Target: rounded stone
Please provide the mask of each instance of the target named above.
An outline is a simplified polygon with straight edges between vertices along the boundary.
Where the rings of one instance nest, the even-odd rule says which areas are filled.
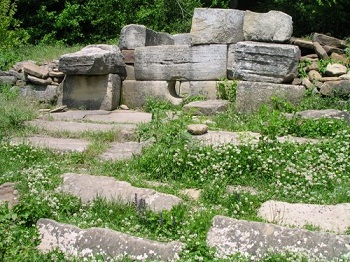
[[[208,126],[204,124],[191,124],[187,126],[187,130],[190,134],[195,135],[202,135],[208,132]]]

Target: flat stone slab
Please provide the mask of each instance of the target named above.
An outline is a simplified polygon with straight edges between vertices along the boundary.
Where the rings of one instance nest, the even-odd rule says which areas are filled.
[[[18,192],[15,188],[15,183],[6,182],[6,183],[0,185],[0,205],[4,202],[8,202],[8,206],[11,207],[19,203],[18,198]]]
[[[214,115],[221,112],[225,112],[228,109],[229,103],[227,100],[205,100],[203,101],[197,101],[191,102],[183,106],[183,110],[191,113],[194,115]]]
[[[294,204],[283,202],[270,200],[262,204],[258,212],[258,215],[269,222],[276,223],[283,226],[304,227],[308,225],[316,227],[323,231],[330,231],[339,234],[345,234],[350,227],[350,203],[345,203],[334,205],[320,205],[310,204],[292,203]]]
[[[252,222],[234,219],[222,216],[215,216],[211,227],[207,235],[207,245],[216,249],[216,256],[220,258],[225,258],[236,253],[240,253],[245,256],[253,256],[250,261],[261,261],[264,255],[269,252],[277,253],[286,252],[291,252],[302,253],[308,256],[310,260],[319,261],[329,261],[332,259],[350,255],[350,235],[337,235],[325,233],[314,232],[302,229],[292,229],[272,224],[257,222]]]
[[[85,118],[86,117],[90,115],[97,115],[99,116],[106,115],[110,114],[110,111],[100,110],[71,110],[69,111],[61,112],[57,112],[47,115],[47,118],[55,120],[66,120],[70,121],[75,120],[84,120]]]
[[[26,144],[30,144],[34,146],[35,147],[43,148],[47,148],[63,152],[72,152],[70,151],[79,152],[84,152],[87,148],[89,144],[89,142],[85,140],[81,139],[56,138],[52,137],[40,136],[32,136],[34,137],[18,138],[14,138],[11,142],[15,144],[25,143]]]
[[[91,257],[95,255],[101,255],[105,261],[117,260],[122,258],[126,255],[135,261],[144,261],[148,259],[152,261],[174,261],[179,258],[179,254],[182,249],[182,243],[175,241],[167,243],[163,243],[134,236],[104,228],[97,228],[81,229],[75,226],[70,225],[57,222],[53,220],[45,219],[38,219],[37,226],[42,241],[38,247],[39,251],[48,252],[58,249],[64,253],[79,257]]]
[[[140,155],[143,147],[148,145],[150,143],[148,142],[139,142],[141,143],[135,142],[125,142],[121,143],[117,142],[111,144],[110,148],[106,149],[108,150],[102,154],[100,158],[103,160],[110,160],[114,161],[119,160],[125,160],[130,159],[135,155]]]
[[[296,114],[302,118],[309,119],[311,119],[330,118],[343,120],[350,124],[350,115],[348,112],[335,109],[327,109],[323,110],[309,110],[301,111]]]
[[[181,203],[181,199],[175,196],[158,192],[152,189],[133,187],[130,183],[116,180],[112,177],[101,176],[97,176],[82,174],[67,173],[63,175],[63,184],[58,189],[66,193],[69,193],[80,198],[84,204],[93,200],[98,196],[110,201],[120,201],[123,203],[131,203],[135,202],[135,197],[139,200],[144,199],[148,208],[157,212],[164,210],[169,210],[174,206]]]

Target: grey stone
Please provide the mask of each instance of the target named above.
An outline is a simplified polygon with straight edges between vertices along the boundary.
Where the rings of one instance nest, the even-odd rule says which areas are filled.
[[[240,253],[245,256],[253,256],[250,261],[261,261],[267,252],[277,253],[288,252],[292,252],[304,254],[309,257],[310,261],[325,261],[350,255],[350,249],[349,244],[350,240],[350,236],[344,235],[338,235],[308,231],[303,229],[292,229],[276,225],[258,222],[251,222],[229,218],[222,216],[215,216],[211,227],[207,235],[207,245],[216,249],[216,256],[220,258],[225,258],[236,253]]]
[[[85,120],[88,116],[93,115],[101,116],[105,115],[109,115],[111,113],[110,111],[100,110],[70,110],[68,111],[64,110],[63,112],[59,111],[60,112],[53,112],[55,113],[49,115],[49,119],[52,120],[50,119],[57,121],[57,120],[68,121],[81,120]],[[68,108],[65,106],[61,106],[66,108]]]
[[[111,143],[110,146],[100,157],[103,160],[109,160],[114,161],[121,160],[125,160],[133,158],[133,156],[142,154],[141,153],[143,148],[150,144],[147,142],[124,142],[122,143],[119,142],[115,143]]]
[[[38,219],[37,226],[40,235],[41,241],[37,249],[45,253],[57,249],[66,254],[75,256],[79,258],[91,258],[97,255],[101,255],[104,261],[109,261],[121,259],[126,255],[134,260],[141,261],[149,260],[156,261],[174,261],[178,259],[183,246],[180,242],[174,241],[167,243],[157,242],[104,228],[97,228],[81,229],[75,226],[59,223],[53,220],[45,219]]]
[[[196,136],[195,139],[199,140],[203,145],[209,145],[216,146],[226,144],[240,145],[243,144],[258,143],[261,136],[259,133],[249,132],[240,132],[218,131],[209,131],[205,134],[200,136]]]
[[[206,80],[215,80],[226,77],[227,49],[226,45],[202,45],[198,46],[178,45],[173,46],[165,46],[143,47],[135,49],[135,76],[136,80],[162,81],[183,80],[191,80],[195,81]]]
[[[214,115],[221,112],[225,112],[228,109],[229,103],[227,100],[206,100],[204,101],[197,101],[191,102],[183,106],[183,110],[190,113],[194,115]]]
[[[307,49],[309,51],[314,51],[314,46],[312,41],[304,40],[305,39],[296,38],[292,37],[291,39],[290,37],[290,43],[297,46],[301,49]]]
[[[350,72],[349,72],[345,74],[338,77],[342,80],[350,80]]]
[[[182,34],[177,34],[173,35],[174,41],[174,45],[191,45],[192,41],[191,34],[189,33],[180,33]]]
[[[207,99],[212,100],[216,99],[217,97],[216,92],[217,94],[217,81],[177,81],[176,84],[176,93],[181,97],[199,96],[204,97]]]
[[[47,74],[51,77],[58,78],[62,78],[66,75],[62,72],[58,71],[49,71],[49,74]]]
[[[323,77],[322,76],[318,71],[314,70],[310,70],[308,73],[308,78],[309,76],[310,81],[319,80]]]
[[[270,11],[267,13],[257,13],[249,11],[246,11],[244,18],[244,23],[243,28],[245,40],[251,41],[274,42],[285,42],[289,40],[293,32],[293,24],[292,17],[282,12],[278,11]]]
[[[7,182],[5,183],[0,185],[0,205],[4,203],[2,202],[7,202],[10,208],[19,203],[18,196],[18,192],[15,188],[15,183]]]
[[[108,114],[103,115],[93,114],[86,115],[84,118],[86,120],[102,122],[109,123],[137,123],[135,124],[142,123],[146,123],[150,122],[152,118],[152,114],[150,113],[134,111],[116,110]]]
[[[51,78],[47,78],[45,79],[39,78],[29,75],[28,74],[27,79],[28,81],[38,85],[51,85],[52,81],[52,79]]]
[[[336,61],[341,62],[345,64],[349,63],[350,62],[350,58],[349,60],[346,56],[345,58],[345,55],[338,54],[334,52],[332,53],[331,53],[330,57],[332,61]]]
[[[59,60],[59,70],[64,73],[68,75],[96,75],[119,74],[122,78],[126,76],[125,65],[123,57],[118,47],[113,45],[105,45],[102,44],[98,45],[90,45],[85,47],[78,52],[62,55]]]
[[[316,33],[314,33],[312,40],[321,44],[321,45],[325,45],[332,46],[334,47],[343,49],[347,47],[346,42],[343,40],[338,39],[333,37],[322,34]]]
[[[315,51],[320,59],[324,59],[325,60],[329,58],[328,54],[327,53],[323,47],[317,42],[313,42]]]
[[[313,226],[322,231],[327,231],[339,234],[346,234],[346,232],[350,227],[350,203],[346,203],[334,205],[314,205],[316,204],[289,203],[270,200],[266,202],[259,208],[258,215],[269,222],[276,223],[279,225],[297,227]]]
[[[58,98],[58,87],[53,85],[44,86],[32,85],[28,85],[18,89],[19,90],[21,95],[30,99],[33,99],[38,101],[41,102],[52,104],[56,103],[56,102]]]
[[[89,144],[89,142],[85,140],[81,139],[76,139],[58,138],[42,136],[32,136],[34,137],[19,138],[15,138],[11,140],[11,143],[18,144],[29,144],[35,147],[44,148],[48,148],[52,150],[63,152],[72,152],[70,151],[79,152],[84,152],[87,148]]]
[[[326,109],[322,110],[307,110],[299,112],[296,114],[302,118],[307,119],[314,119],[327,118],[340,119],[345,121],[348,123],[350,123],[350,115],[348,112],[335,109]]]
[[[136,80],[135,77],[135,73],[134,66],[132,65],[126,65],[126,72],[127,76],[125,80],[123,81],[128,80]]]
[[[223,44],[236,43],[244,40],[243,29],[243,21],[245,12],[240,10],[229,9],[195,8],[192,20],[192,25],[190,34],[192,38],[192,45],[203,44]]]
[[[233,74],[233,79],[239,79],[249,81],[263,82],[280,83],[291,83],[293,79],[297,76],[297,69],[300,57],[300,50],[297,46],[280,44],[251,42],[247,41],[248,42],[240,42],[235,45],[233,49],[233,53],[229,53],[229,56],[233,54],[235,58],[227,60],[234,62],[228,65],[228,68],[232,68]]]
[[[323,45],[324,50],[328,53],[326,54],[332,54],[332,53],[336,54],[343,55],[345,54],[345,50],[343,49],[338,48],[333,46]]]
[[[191,124],[187,126],[187,130],[190,134],[195,135],[202,135],[208,132],[208,126],[204,124]]]
[[[143,199],[145,202],[148,208],[154,211],[159,212],[163,210],[171,210],[173,206],[180,204],[182,200],[176,196],[158,192],[152,189],[133,187],[130,183],[122,181],[118,181],[112,177],[101,176],[97,176],[82,174],[67,173],[63,175],[63,184],[57,189],[60,191],[71,194],[80,198],[84,204],[98,197],[104,198],[108,201],[116,201],[124,203],[131,203],[135,202],[135,197],[139,200]]]
[[[328,76],[339,76],[347,73],[347,67],[341,64],[335,63],[333,64],[328,64],[326,68],[325,74]]]
[[[341,80],[339,81],[328,81],[324,83],[320,86],[320,93],[324,95],[330,96],[334,96],[348,98],[350,97],[350,80]]]
[[[324,82],[335,81],[339,81],[342,79],[338,77],[322,77],[316,82]]]
[[[117,108],[119,104],[120,100],[121,88],[121,79],[119,75],[115,74],[110,74],[108,75],[67,75],[63,83],[63,92],[62,103],[67,106],[71,108],[79,108],[83,107],[84,109],[93,110],[99,109],[102,110],[112,110]]]
[[[0,85],[14,85],[16,83],[17,79],[15,76],[7,75],[2,75],[4,76],[0,76]]]
[[[134,52],[136,51],[132,50],[121,50],[123,57],[125,63],[127,64],[131,64],[133,65],[135,61],[134,60]]]
[[[302,81],[302,85],[303,85],[309,90],[313,90],[315,87],[313,83],[308,79],[310,78],[303,78]]]
[[[122,94],[122,99],[123,103],[127,105],[130,108],[140,108],[145,106],[148,98],[155,98],[168,101],[173,104],[177,105],[181,103],[182,99],[176,94],[175,87],[175,81],[144,81],[126,80],[123,81]]]
[[[289,85],[257,82],[251,82],[239,81],[237,86],[236,99],[236,110],[241,113],[250,113],[259,110],[260,107],[265,104],[270,106],[272,102],[271,99],[273,97],[277,97],[288,101],[295,105],[303,99],[305,92],[304,86]]]
[[[36,77],[44,79],[48,77],[49,72],[47,68],[46,67],[42,67],[37,65],[32,62],[27,61],[29,62],[23,62],[23,71],[28,74]]]
[[[170,34],[158,32],[152,30],[147,28],[143,25],[134,24],[130,24],[122,28],[120,37],[119,44],[120,49],[134,49],[138,47],[150,46],[167,45],[174,45],[174,38]]]

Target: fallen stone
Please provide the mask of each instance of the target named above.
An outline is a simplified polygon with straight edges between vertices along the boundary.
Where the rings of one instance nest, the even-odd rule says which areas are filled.
[[[350,227],[350,203],[346,203],[334,205],[318,205],[295,203],[294,204],[283,202],[270,200],[262,204],[257,215],[269,222],[284,226],[300,227],[311,226],[315,227],[322,231],[327,231],[339,234],[345,234]]]
[[[125,142],[119,143],[121,142],[116,142],[111,144],[107,151],[103,153],[100,157],[103,160],[109,160],[113,161],[122,160],[127,160],[132,158],[136,155],[140,155],[144,147],[150,144],[149,142]]]
[[[7,202],[9,207],[11,208],[15,205],[19,203],[18,196],[18,192],[15,188],[15,183],[7,182],[5,183],[0,185],[0,205],[1,205],[5,202]]]
[[[187,97],[200,96],[210,100],[213,100],[217,98],[217,85],[218,81],[177,81],[175,86],[176,92],[180,97],[184,97],[185,98]]]
[[[165,100],[173,104],[178,105],[183,101],[176,93],[175,88],[175,81],[143,81],[125,80],[123,82],[122,93],[122,97],[123,103],[127,105],[130,108],[141,108],[147,104],[147,98],[154,98],[158,99]]]
[[[57,71],[49,71],[49,77],[58,78],[64,78],[65,74],[63,72]]]
[[[11,140],[11,143],[16,144],[29,144],[35,147],[43,148],[47,148],[53,150],[63,152],[84,152],[87,148],[89,144],[89,142],[85,140],[81,139],[75,139],[59,138],[39,136],[32,136],[34,137],[20,138],[15,138]]]
[[[294,85],[302,85],[302,79],[298,78],[294,78],[291,84]]]
[[[177,34],[173,35],[174,41],[174,45],[191,45],[192,40],[191,35],[190,33],[180,33],[182,34]]]
[[[251,256],[251,261],[261,261],[266,253],[279,253],[288,252],[304,254],[312,261],[326,261],[350,255],[350,247],[349,249],[350,236],[346,235],[337,235],[326,233],[314,232],[302,229],[292,229],[276,225],[258,222],[252,222],[234,219],[222,216],[215,216],[211,227],[207,235],[207,244],[209,247],[216,248],[216,256],[220,258],[226,258],[231,255],[238,253],[248,257]]]
[[[323,59],[325,60],[329,58],[328,54],[327,53],[321,45],[317,42],[313,42],[315,50],[315,51],[317,54],[319,58],[319,59]]]
[[[38,66],[32,62],[27,61],[29,62],[23,62],[23,68],[22,68],[24,72],[35,77],[44,79],[48,77],[49,72],[47,68],[45,67]]]
[[[47,78],[45,79],[39,78],[29,75],[27,77],[28,81],[38,85],[50,85],[52,83],[52,79],[51,78]]]
[[[292,17],[282,12],[278,11],[270,11],[267,13],[257,13],[249,11],[246,11],[244,18],[244,26],[243,24],[244,37],[246,41],[276,42],[285,42],[289,40],[293,32],[293,24]]]
[[[226,77],[227,45],[201,45],[197,46],[179,45],[174,46],[164,46],[142,47],[135,49],[135,76],[136,80],[147,81],[164,81],[187,80],[199,81],[204,80],[216,80]]]
[[[326,68],[325,74],[328,76],[339,76],[347,73],[347,67],[341,64],[340,64],[334,63],[336,64],[328,64]]]
[[[333,46],[323,45],[323,47],[327,53],[328,55],[329,53],[329,55],[333,53],[341,55],[345,54],[345,50],[343,49],[337,48]]]
[[[308,73],[308,78],[309,76],[310,81],[319,80],[323,77],[322,76],[318,71],[314,70],[310,70]]]
[[[243,29],[243,21],[245,12],[240,10],[230,9],[223,9],[201,8],[195,8],[192,20],[191,35],[193,45],[202,44],[223,44],[236,43],[244,40]]]
[[[350,62],[350,60],[343,55],[338,54],[334,52],[330,55],[331,60],[335,61],[339,61],[340,62],[345,63],[345,64]]]
[[[304,85],[308,90],[312,90],[316,87],[315,86],[309,79],[310,78],[303,78],[302,81],[302,85]]]
[[[236,97],[236,108],[237,112],[244,113],[250,113],[258,110],[264,104],[269,105],[273,104],[271,98],[276,97],[283,99],[296,105],[303,99],[305,92],[304,86],[289,85],[275,84],[271,83],[253,82],[239,81],[237,86]]]
[[[16,84],[17,78],[15,76],[5,75],[4,76],[0,76],[0,85],[11,85],[11,86],[15,84]]]
[[[45,86],[39,85],[27,85],[19,89],[20,93],[20,95],[28,98],[36,100],[40,102],[51,104],[53,104],[57,102],[58,96],[58,87],[54,85],[49,85]]]
[[[142,199],[145,201],[147,208],[157,212],[164,210],[171,210],[173,206],[180,204],[182,200],[175,196],[158,192],[152,189],[133,187],[130,183],[122,181],[118,181],[112,177],[87,175],[83,174],[65,173],[67,174],[63,174],[63,184],[57,189],[60,191],[71,194],[77,197],[81,198],[82,202],[85,203],[92,201],[98,197],[105,199],[108,201],[116,201],[124,203],[134,203]]]
[[[327,96],[335,96],[339,97],[348,98],[350,97],[350,80],[341,80],[339,81],[328,81],[323,83],[320,87],[320,93]]]
[[[314,34],[312,40],[321,44],[322,45],[326,45],[335,47],[343,49],[347,47],[346,42],[343,40],[342,40],[332,37],[323,34],[315,33]]]
[[[259,82],[284,83],[291,83],[293,79],[297,76],[297,69],[300,57],[300,49],[296,46],[279,44],[251,42],[247,41],[248,42],[240,42],[235,45],[231,53],[228,54],[229,58],[233,54],[233,59],[228,58],[229,61],[234,61],[227,66],[232,70],[233,74],[232,79],[236,79]]]
[[[187,130],[190,134],[195,135],[202,135],[208,132],[208,126],[204,124],[191,124],[187,126]]]
[[[296,113],[298,114],[296,115],[302,117],[300,118],[309,119],[316,119],[325,118],[338,119],[346,121],[348,123],[350,123],[350,115],[348,112],[335,109],[326,109],[324,110],[307,110]]]
[[[304,69],[308,72],[312,70],[319,71],[319,67],[317,62],[313,62]]]
[[[100,75],[117,74],[123,78],[125,77],[126,73],[125,69],[125,65],[122,54],[117,46],[100,44],[101,45],[90,45],[85,47],[78,52],[62,55],[59,60],[59,70],[64,73],[68,75]]]
[[[134,24],[130,24],[122,28],[119,41],[119,49],[134,49],[140,47],[150,46],[169,45],[174,45],[174,39],[172,35],[166,33],[158,32],[152,30],[147,28],[143,25]]]
[[[228,109],[229,103],[227,100],[206,100],[204,101],[197,101],[191,102],[183,106],[183,110],[192,114],[193,115],[214,115],[221,112],[225,112]]]
[[[127,105],[123,104],[119,106],[119,109],[122,110],[130,110],[130,109]]]
[[[322,78],[318,79],[319,82],[323,82],[334,81],[338,81],[342,80],[338,77],[320,77]]]
[[[183,246],[180,242],[174,241],[168,243],[164,243],[153,241],[104,228],[97,228],[81,229],[75,226],[59,223],[53,220],[45,219],[39,219],[37,223],[37,227],[39,231],[41,241],[37,249],[46,253],[57,249],[66,254],[82,258],[91,258],[97,255],[102,256],[104,261],[109,261],[121,259],[126,255],[135,261],[143,261],[147,260],[158,261],[174,261],[178,259]]]

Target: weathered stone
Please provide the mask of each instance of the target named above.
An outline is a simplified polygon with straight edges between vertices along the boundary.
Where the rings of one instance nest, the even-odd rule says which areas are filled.
[[[80,152],[84,152],[87,148],[89,144],[89,142],[85,140],[81,139],[76,139],[56,138],[52,137],[36,136],[32,136],[34,137],[20,138],[14,138],[11,142],[15,144],[30,144],[34,146],[35,147],[44,148],[48,148],[57,151],[64,152],[71,151]]]
[[[322,110],[307,110],[299,112],[296,114],[302,118],[307,119],[314,119],[327,118],[340,119],[350,123],[350,115],[348,112],[335,109],[326,109]]]
[[[329,58],[329,57],[327,53],[321,45],[317,42],[313,42],[315,50],[315,51],[320,59],[324,59],[325,60]]]
[[[119,49],[134,49],[138,47],[152,46],[165,45],[174,45],[174,38],[170,34],[157,32],[147,28],[143,25],[134,24],[130,24],[122,28],[120,37],[119,42]]]
[[[199,96],[205,97],[207,99],[212,99],[212,100],[217,98],[216,91],[217,93],[217,81],[178,81],[176,84],[176,92],[180,97]]]
[[[32,82],[33,83],[38,85],[42,85],[47,86],[45,85],[50,85],[52,84],[52,80],[51,78],[47,78],[45,79],[39,78],[29,75],[27,77],[28,81]]]
[[[249,11],[246,11],[244,18],[244,23],[243,27],[244,35],[245,40],[251,41],[274,42],[285,42],[289,40],[293,32],[293,24],[292,17],[282,12],[278,11],[270,11],[267,13],[257,13]]]
[[[124,62],[127,64],[134,64],[135,60],[134,62],[134,52],[136,51],[132,50],[121,50],[122,54],[124,58]]]
[[[47,74],[51,77],[58,78],[62,78],[66,75],[62,72],[58,71],[49,71],[49,74]]]
[[[195,135],[202,135],[208,132],[208,126],[204,124],[191,124],[187,126],[187,130],[190,134]]]
[[[223,44],[236,43],[244,40],[243,29],[243,21],[245,12],[240,10],[228,9],[195,8],[192,20],[191,34],[192,40],[192,45],[203,44]]]
[[[189,112],[194,115],[214,115],[221,112],[225,112],[228,109],[229,103],[227,100],[206,100],[204,101],[197,101],[191,102],[185,105],[184,104],[183,110],[187,112]]]
[[[31,62],[24,62],[23,65],[23,71],[28,74],[36,77],[44,79],[48,77],[49,72],[47,68],[45,67],[38,66],[35,64]]]
[[[58,87],[54,85],[43,86],[39,85],[40,86],[32,85],[29,85],[22,87],[19,89],[22,96],[39,101],[40,102],[52,104],[56,103],[56,102],[58,98]]]
[[[126,75],[127,75],[125,79],[126,80],[137,80],[135,79],[135,75],[134,66],[132,65],[126,65]]]
[[[184,189],[180,191],[180,193],[185,195],[194,200],[198,200],[199,199],[201,194],[201,190],[197,189]]]
[[[202,80],[215,80],[226,77],[227,49],[226,45],[204,45],[196,46],[179,45],[175,46],[161,46],[137,48],[135,51],[135,76],[136,80],[147,80],[152,81],[163,80],[167,81],[176,80],[191,80],[195,81]]]
[[[64,73],[68,75],[98,75],[117,74],[121,76],[121,77],[125,77],[125,64],[121,52],[117,46],[100,44],[101,45],[90,45],[85,47],[78,52],[62,55],[59,60],[59,70]]]
[[[302,85],[302,79],[298,78],[294,78],[291,84],[294,85]]]
[[[349,72],[345,74],[338,77],[342,80],[350,80],[350,72]]]
[[[123,104],[119,106],[119,109],[122,110],[130,110],[130,109],[127,105]]]
[[[177,260],[182,249],[182,243],[175,241],[167,243],[163,243],[141,238],[104,228],[97,228],[81,229],[75,226],[59,223],[53,220],[45,219],[39,219],[37,223],[37,227],[39,231],[41,241],[37,249],[43,252],[49,252],[57,249],[66,254],[82,258],[91,258],[98,255],[103,257],[104,261],[113,261],[121,259],[126,255],[135,261],[143,261],[147,260],[158,261],[173,261]]]
[[[331,60],[336,61],[342,62],[345,63],[349,63],[350,61],[350,60],[343,55],[335,53],[334,51],[330,56]]]
[[[306,66],[305,70],[308,72],[312,70],[319,71],[319,67],[317,62],[312,62],[310,65]]]
[[[338,77],[320,77],[322,78],[318,79],[319,82],[323,82],[334,81],[338,81],[342,80]]]
[[[293,79],[297,76],[297,68],[300,57],[300,49],[296,46],[279,44],[251,42],[240,42],[235,45],[233,52],[234,57],[232,64],[228,65],[229,69],[231,66],[233,73],[233,79],[237,79],[260,82],[283,83],[291,83]],[[230,52],[228,56],[232,55]]]
[[[15,205],[19,203],[18,198],[18,192],[15,188],[15,183],[14,183],[6,182],[8,183],[1,184],[0,187],[0,205],[4,203],[2,202],[7,202],[9,207],[13,207]]]
[[[251,82],[239,81],[238,84],[236,94],[236,110],[241,113],[250,113],[258,110],[263,104],[271,105],[272,101],[271,100],[272,97],[277,97],[288,101],[295,105],[302,100],[305,93],[305,89],[304,86],[288,85],[277,84],[257,82]]]
[[[323,45],[324,50],[330,55],[330,54],[335,53],[341,55],[345,54],[345,50],[343,49],[337,48],[333,46]]]
[[[350,97],[350,80],[342,80],[338,81],[328,81],[322,84],[322,85],[320,88],[320,90],[321,94],[331,96],[338,96],[347,98]]]
[[[314,46],[312,41],[305,40],[303,39],[291,37],[289,43],[295,45],[299,47],[301,51],[301,54],[304,55],[309,54],[314,52]]]
[[[5,76],[0,76],[0,85],[14,85],[16,83],[17,79],[15,76],[7,75],[3,75]]]
[[[350,247],[349,249],[350,236],[344,235],[337,235],[325,233],[314,232],[302,229],[292,229],[283,227],[276,225],[258,222],[251,222],[220,216],[215,216],[211,227],[207,235],[207,243],[209,247],[216,248],[216,256],[220,258],[226,258],[231,255],[238,253],[247,256],[252,256],[251,261],[261,261],[266,253],[277,253],[288,252],[304,254],[309,257],[310,261],[325,261],[350,255]]]
[[[63,83],[63,94],[62,103],[67,106],[73,108],[78,108],[82,107],[85,109],[92,110],[96,109],[105,110],[112,110],[116,108],[119,104],[120,100],[121,88],[121,79],[119,75],[115,74],[110,74],[108,75],[67,75]]]
[[[332,46],[343,49],[347,47],[346,42],[343,40],[338,39],[333,37],[328,36],[323,34],[315,33],[313,36],[312,40],[321,44],[321,45],[325,45]]]
[[[140,155],[144,147],[150,144],[150,142],[125,142],[121,143],[117,142],[118,143],[112,143],[110,146],[100,157],[103,160],[110,160],[114,161],[121,160],[125,160],[133,158],[133,156]]]
[[[347,67],[341,64],[340,64],[334,63],[336,64],[328,64],[326,68],[325,74],[328,76],[339,76],[347,73]]]
[[[191,34],[189,33],[180,33],[182,34],[177,34],[173,35],[174,41],[174,45],[191,45],[192,41]]]
[[[110,123],[146,123],[150,122],[152,118],[152,114],[151,113],[132,111],[118,110],[114,110],[116,111],[113,111],[108,114],[101,115],[95,114],[90,114],[85,116],[84,119],[91,121],[96,121]]]
[[[262,204],[258,211],[258,215],[269,222],[276,223],[279,225],[298,227],[313,226],[318,228],[323,231],[328,231],[344,235],[350,226],[350,203],[346,203],[334,205],[319,205],[296,203],[293,204],[284,202],[270,200]]]
[[[126,80],[123,81],[122,94],[122,99],[123,103],[127,105],[130,108],[140,108],[146,105],[147,99],[151,97],[154,98],[163,99],[168,101],[176,105],[180,104],[183,100],[176,94],[175,87],[175,81],[169,81],[171,82],[163,81],[142,81]]]
[[[322,76],[318,71],[314,70],[310,70],[308,73],[309,80],[311,81],[318,80],[322,78]]]
[[[171,210],[173,206],[180,204],[182,200],[175,196],[158,192],[152,189],[133,187],[130,183],[116,180],[112,177],[88,175],[82,174],[67,173],[63,175],[63,184],[57,189],[63,192],[68,193],[81,198],[82,202],[86,203],[93,200],[98,197],[105,199],[108,201],[115,201],[125,203],[133,203],[142,199],[144,200],[148,208],[154,211],[159,212],[163,210]]]

